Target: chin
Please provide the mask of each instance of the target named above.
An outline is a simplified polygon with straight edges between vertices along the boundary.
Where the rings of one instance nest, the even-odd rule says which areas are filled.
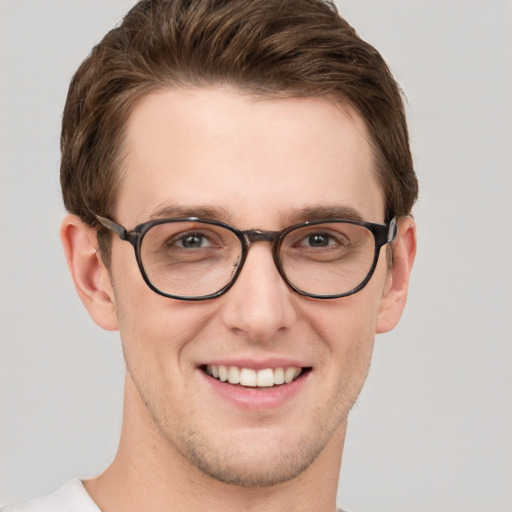
[[[219,457],[213,461],[196,453],[189,455],[192,463],[207,476],[224,483],[236,486],[247,487],[269,487],[284,483],[295,478],[308,468],[317,457],[318,453],[303,453],[285,454],[278,452],[272,456],[268,456],[264,458],[251,455],[247,457],[236,456],[236,460],[225,457]]]
[[[291,436],[289,431],[281,436],[272,437],[272,433],[264,432],[250,434],[246,432],[225,439],[220,444],[218,439],[214,444],[211,440],[200,439],[193,434],[178,448],[186,459],[208,477],[227,484],[244,487],[268,487],[282,484],[295,478],[308,469],[332,438],[332,432],[324,431],[324,436],[300,434],[296,431]]]

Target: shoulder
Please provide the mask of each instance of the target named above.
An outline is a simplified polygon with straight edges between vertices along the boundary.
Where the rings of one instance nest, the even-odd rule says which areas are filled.
[[[0,512],[101,512],[92,499],[85,490],[82,483],[78,478],[69,482],[50,494],[21,503],[6,506],[0,509]]]

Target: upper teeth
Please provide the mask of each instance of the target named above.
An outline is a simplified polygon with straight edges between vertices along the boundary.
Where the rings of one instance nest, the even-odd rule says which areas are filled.
[[[243,386],[258,387],[270,387],[274,385],[278,385],[291,382],[301,374],[302,369],[298,367],[290,367],[268,368],[260,370],[256,370],[248,368],[240,368],[235,366],[215,365],[207,365],[206,370],[207,374],[223,382],[227,381],[232,384],[239,384]]]

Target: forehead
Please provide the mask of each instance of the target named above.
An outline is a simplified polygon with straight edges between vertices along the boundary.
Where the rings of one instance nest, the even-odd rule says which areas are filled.
[[[308,209],[350,208],[367,220],[383,222],[384,200],[376,179],[374,158],[365,124],[357,113],[348,107],[321,98],[266,98],[244,95],[232,88],[217,89],[206,88],[183,90],[162,90],[143,97],[133,110],[127,124],[122,182],[117,201],[116,217],[128,225],[145,221],[163,211],[181,211],[208,210],[222,212],[222,220],[234,222],[240,227],[246,222],[252,227],[276,228],[296,211]]]

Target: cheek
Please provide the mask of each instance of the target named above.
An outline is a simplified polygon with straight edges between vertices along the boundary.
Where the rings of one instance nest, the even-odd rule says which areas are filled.
[[[363,290],[351,296],[330,300],[325,304],[319,304],[310,311],[311,324],[314,325],[315,329],[324,339],[329,340],[333,348],[339,347],[338,339],[345,348],[359,341],[374,337],[381,295],[367,285]]]
[[[160,297],[148,287],[144,281],[136,264],[133,254],[119,251],[118,255],[111,260],[117,262],[112,267],[111,272],[119,330],[122,342],[124,356],[130,371],[134,371],[136,368],[159,365],[163,354],[172,347],[168,340],[173,332],[172,317],[168,311],[170,306],[164,297]]]
[[[314,330],[316,336],[324,341],[324,348],[322,360],[322,367],[340,374],[339,377],[347,383],[356,375],[366,375],[373,349],[380,299],[380,282],[378,287],[370,286],[371,282],[362,291],[351,296],[316,304],[309,311],[310,324]],[[354,380],[359,381],[359,377]]]
[[[316,370],[322,391],[320,394],[325,397],[324,409],[328,411],[329,417],[339,422],[345,419],[360,393],[368,373],[373,350],[375,334],[375,320],[374,307],[368,307],[367,301],[357,299],[355,294],[350,301],[349,297],[337,301],[330,304],[328,313],[324,310],[323,316],[319,311],[315,316],[316,335],[323,340],[323,348]],[[319,409],[318,417],[323,417]]]
[[[152,291],[141,278],[133,277],[128,273],[123,274],[124,278],[120,281],[118,272],[113,274],[113,281],[116,310],[125,359],[131,371],[150,372],[160,372],[166,375],[175,375],[178,367],[188,370],[190,364],[188,354],[193,341],[204,337],[204,332],[211,332],[209,327],[216,315],[216,304],[212,302],[208,303],[192,303],[173,300],[159,295]]]

